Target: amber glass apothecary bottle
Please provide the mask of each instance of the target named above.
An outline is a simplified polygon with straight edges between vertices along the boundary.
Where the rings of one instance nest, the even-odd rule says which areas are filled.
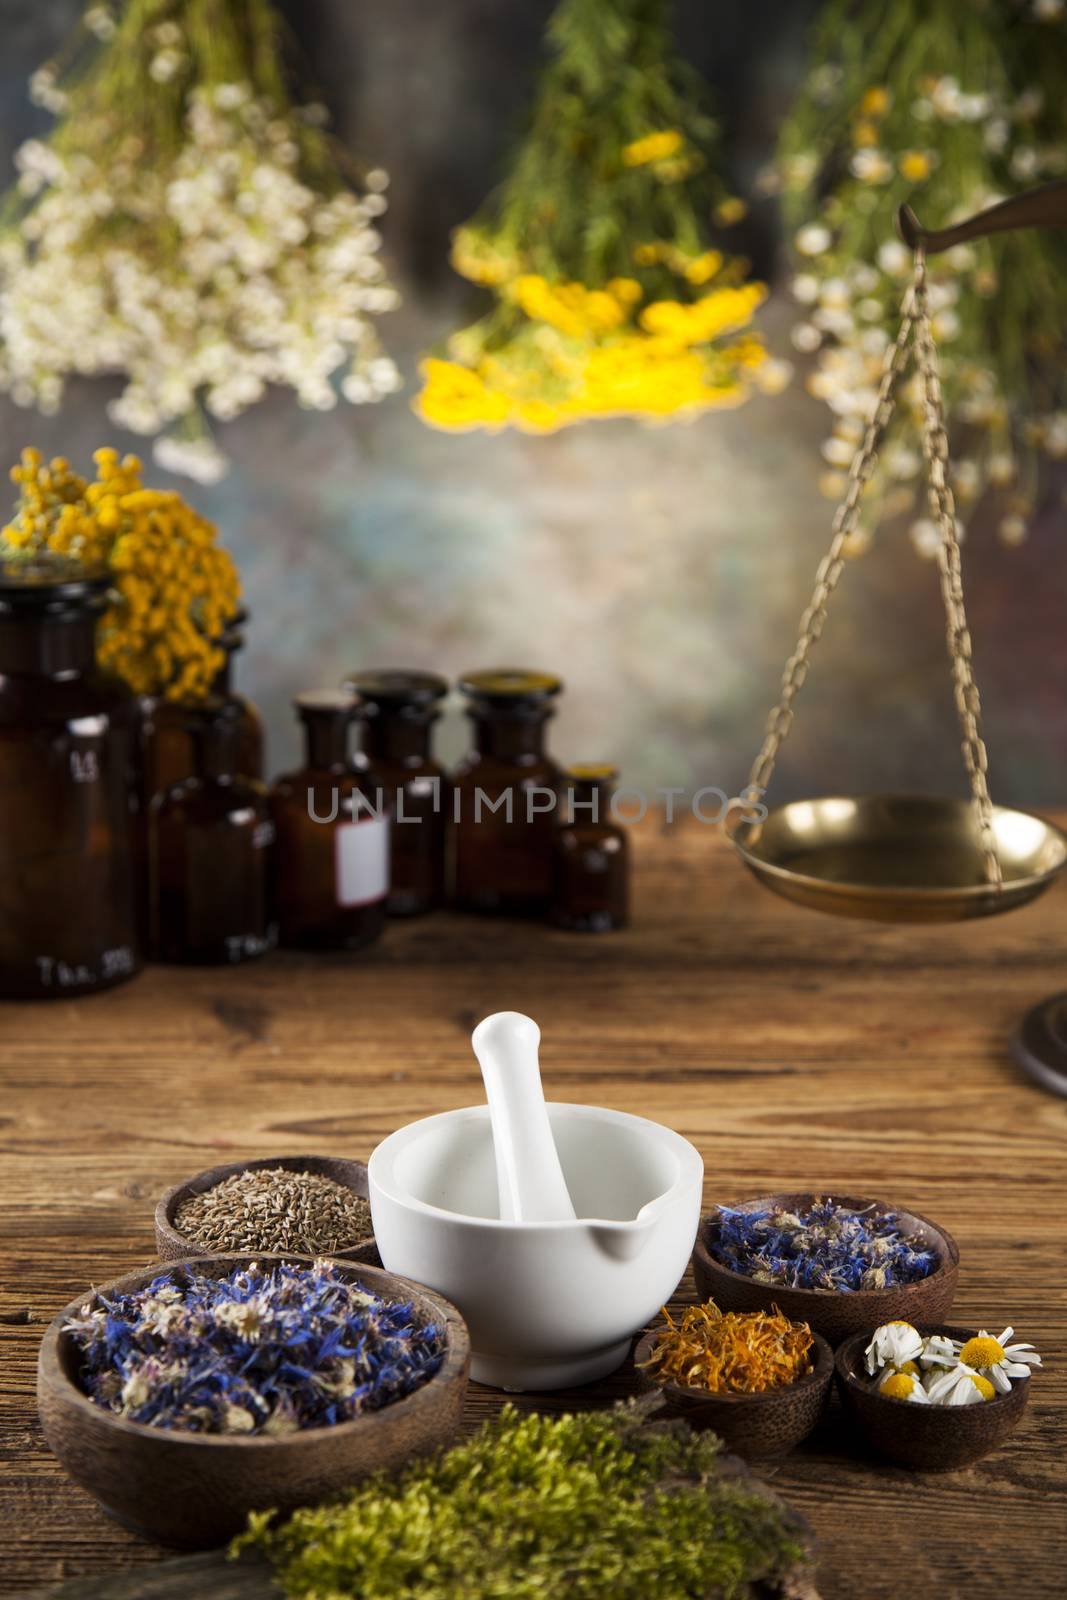
[[[299,695],[293,704],[305,730],[306,754],[304,767],[278,779],[271,790],[271,812],[276,834],[274,867],[280,938],[285,945],[313,948],[356,949],[377,939],[384,928],[389,881],[390,818],[367,779],[351,769],[348,752],[349,731],[357,707],[352,697],[343,691]]]
[[[552,918],[558,926],[576,931],[601,932],[625,927],[629,913],[629,843],[624,829],[611,818],[611,802],[618,773],[614,767],[603,765],[571,766],[564,775],[561,817],[554,839],[554,876]]]
[[[560,770],[545,749],[545,730],[562,683],[551,675],[513,669],[466,674],[460,681],[474,731],[473,750],[456,766],[450,825],[455,903],[462,910],[541,916],[548,911],[552,896],[554,839]]]
[[[443,905],[445,894],[446,832],[451,787],[445,770],[432,753],[432,732],[449,685],[445,679],[433,673],[399,670],[354,672],[343,687],[360,701],[357,714],[361,732],[361,747],[354,758],[355,769],[380,790],[391,815],[391,870],[388,909],[391,915],[416,915]]]
[[[239,963],[260,956],[275,945],[277,933],[270,900],[269,850],[274,837],[264,784],[238,774],[241,711],[232,701],[210,700],[186,711],[194,774],[152,798],[148,822],[150,954],[162,962],[214,965]]]
[[[96,670],[94,630],[110,584],[106,576],[59,579],[49,569],[21,564],[0,567],[0,994],[5,998],[49,998],[86,994],[124,980],[138,971],[141,957],[137,890],[139,781],[136,701],[121,684]]]
[[[144,771],[146,801],[192,775],[194,771],[193,736],[189,705],[160,698],[153,698],[143,704]],[[252,702],[236,692],[234,685],[235,658],[244,647],[245,637],[241,623],[247,620],[247,613],[241,611],[217,641],[225,659],[211,687],[211,697],[230,701],[238,708],[240,721],[235,769],[241,776],[259,780],[264,776],[264,730],[261,714]]]

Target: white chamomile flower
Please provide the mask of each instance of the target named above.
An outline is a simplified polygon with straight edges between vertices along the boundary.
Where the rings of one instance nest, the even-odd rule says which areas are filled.
[[[850,305],[852,296],[851,288],[847,279],[839,276],[825,279],[819,290],[819,299],[824,306],[836,309],[844,309]]]
[[[991,483],[999,487],[1007,486],[1014,481],[1017,469],[1015,459],[1010,453],[1000,452],[989,457],[986,466],[987,475]]]
[[[791,332],[791,340],[795,348],[803,353],[811,353],[818,349],[822,343],[822,334],[811,322],[805,321],[795,325]]]
[[[931,331],[935,340],[939,342],[947,342],[956,338],[960,332],[961,324],[958,314],[950,308],[946,308],[931,319]]]
[[[865,1352],[867,1372],[871,1374],[888,1365],[899,1369],[909,1362],[914,1361],[922,1354],[923,1338],[912,1325],[906,1321],[896,1320],[883,1325],[876,1330]]]
[[[982,486],[982,475],[977,462],[970,459],[960,459],[956,463],[952,473],[953,488],[958,499],[972,502],[980,494]]]
[[[878,1391],[883,1397],[914,1403],[930,1403],[930,1399],[920,1379],[915,1373],[901,1370],[887,1372],[878,1383]]]
[[[821,447],[822,455],[831,465],[846,467],[850,465],[855,453],[855,446],[847,439],[834,435],[824,441]]]
[[[963,1363],[959,1363],[949,1369],[928,1375],[926,1382],[926,1393],[931,1404],[946,1406],[959,1406],[977,1403],[994,1398],[995,1390],[988,1378]]]
[[[1055,459],[1067,459],[1067,413],[1060,412],[1054,414],[1048,419],[1041,438],[1042,446],[1046,453]]]
[[[921,518],[913,522],[908,532],[918,554],[926,559],[937,559],[942,543],[942,534],[940,528],[931,518]]]
[[[978,1335],[956,1346],[961,1366],[971,1367],[987,1378],[1000,1393],[1008,1393],[1011,1387],[1011,1379],[1028,1377],[1032,1367],[1042,1365],[1040,1357],[1031,1344],[1007,1344],[1015,1331],[1009,1325],[996,1339],[982,1329]]]
[[[910,272],[912,265],[912,254],[903,243],[895,240],[888,240],[880,246],[878,253],[878,264],[886,274],[895,278],[902,278]]]
[[[893,173],[893,165],[879,149],[864,148],[857,151],[851,159],[850,166],[852,173],[863,182],[876,183],[886,182]]]
[[[772,396],[783,392],[791,381],[795,370],[791,362],[783,359],[769,358],[760,364],[753,374],[756,385],[760,392]]]
[[[953,1341],[946,1336],[937,1334],[927,1338],[924,1343],[920,1361],[923,1368],[944,1368],[956,1366],[957,1361],[956,1348]]]
[[[795,236],[795,244],[799,253],[806,256],[817,256],[828,250],[832,242],[832,236],[829,229],[821,224],[813,223],[802,227]]]
[[[883,459],[887,473],[894,480],[907,481],[917,477],[922,467],[922,461],[919,453],[902,443],[898,442],[886,449]]]

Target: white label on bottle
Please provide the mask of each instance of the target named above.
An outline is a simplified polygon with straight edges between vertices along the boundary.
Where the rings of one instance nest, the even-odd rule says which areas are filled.
[[[382,900],[388,893],[390,857],[389,844],[389,819],[385,817],[368,817],[363,820],[341,824],[334,829],[335,843],[335,875],[337,902],[340,907],[352,907]]]

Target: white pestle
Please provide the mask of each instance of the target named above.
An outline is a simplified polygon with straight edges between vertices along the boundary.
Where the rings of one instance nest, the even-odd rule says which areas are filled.
[[[499,1195],[499,1212],[501,1220],[526,1222],[573,1221],[576,1215],[559,1159],[544,1098],[538,1059],[540,1029],[532,1019],[518,1012],[498,1012],[484,1019],[472,1033],[472,1045],[480,1065],[487,1095],[495,1154]]]

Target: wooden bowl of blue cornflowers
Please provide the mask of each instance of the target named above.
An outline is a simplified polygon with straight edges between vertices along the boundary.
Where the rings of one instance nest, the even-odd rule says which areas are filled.
[[[388,1470],[450,1442],[457,1431],[467,1384],[470,1350],[466,1326],[453,1305],[429,1290],[368,1264],[296,1256],[217,1255],[176,1262],[136,1273],[78,1298],[54,1320],[44,1337],[38,1363],[38,1404],[45,1437],[67,1472],[125,1526],[158,1543],[185,1548],[215,1547],[243,1529],[252,1511],[288,1511],[326,1499],[378,1470]]]
[[[701,1299],[713,1299],[722,1310],[750,1311],[779,1309],[792,1320],[805,1322],[835,1347],[853,1334],[897,1319],[929,1323],[948,1316],[956,1289],[960,1251],[946,1230],[918,1213],[870,1198],[823,1193],[777,1193],[714,1208],[701,1219],[692,1261],[696,1286]]]

